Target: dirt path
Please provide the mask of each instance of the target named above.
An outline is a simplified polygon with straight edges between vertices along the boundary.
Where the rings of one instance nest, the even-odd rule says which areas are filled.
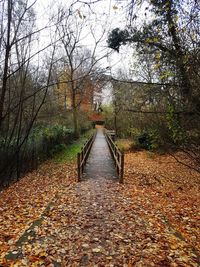
[[[147,195],[144,201],[143,192],[136,190],[130,195],[127,191],[127,186],[117,183],[113,164],[101,129],[100,129],[90,155],[86,169],[85,179],[81,183],[62,188],[51,202],[51,204],[44,212],[40,223],[32,226],[26,233],[26,238],[17,243],[4,266],[47,266],[51,267],[56,266],[73,266],[71,267],[82,266],[101,267],[106,266],[111,267],[116,266],[121,267],[142,266],[179,267],[198,266],[197,257],[191,246],[175,234],[172,228],[163,221],[161,214],[154,212],[149,212],[147,207],[154,204],[149,202]],[[155,228],[155,220],[157,223]]]

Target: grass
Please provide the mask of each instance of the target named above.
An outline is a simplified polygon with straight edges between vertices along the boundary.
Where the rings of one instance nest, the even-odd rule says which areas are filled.
[[[129,139],[117,139],[116,142],[115,142],[120,150],[125,152],[130,151],[133,145],[133,141]]]
[[[84,144],[90,136],[94,133],[94,129],[92,129],[81,135],[79,139],[74,141],[72,144],[66,145],[62,151],[55,154],[54,158],[53,156],[53,161],[56,163],[72,162],[76,160],[77,154],[81,149]]]
[[[155,159],[156,155],[153,151],[146,151],[147,158],[151,159]]]

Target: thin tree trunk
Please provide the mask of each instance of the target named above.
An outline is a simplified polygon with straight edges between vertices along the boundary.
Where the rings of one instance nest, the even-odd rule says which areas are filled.
[[[77,107],[74,107],[73,110],[73,117],[74,131],[74,136],[75,138],[79,138],[78,123],[78,122]]]
[[[5,55],[4,66],[2,84],[2,88],[0,98],[0,131],[2,127],[3,117],[4,105],[6,92],[7,88],[8,74],[8,68],[10,52],[11,49],[10,40],[11,22],[12,18],[12,0],[8,0],[7,6],[8,10],[7,21],[8,21],[7,28],[7,35],[6,42]]]
[[[116,100],[114,102],[114,124],[115,134],[117,137],[118,132],[117,134],[117,113]]]
[[[78,116],[77,112],[76,99],[76,95],[75,90],[76,89],[72,88],[72,102],[73,118],[73,122],[74,132],[74,136],[75,138],[79,138],[78,123]],[[73,88],[73,85],[72,86]]]

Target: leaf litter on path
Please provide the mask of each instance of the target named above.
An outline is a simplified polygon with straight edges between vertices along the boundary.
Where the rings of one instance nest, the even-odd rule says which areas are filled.
[[[198,255],[199,251],[198,242],[198,212],[199,194],[190,194],[198,189],[193,185],[191,191],[186,191],[183,185],[187,179],[187,171],[180,172],[181,178],[178,183],[172,182],[180,178],[172,167],[164,166],[159,159],[149,159],[142,153],[131,153],[126,155],[125,184],[121,185],[116,182],[99,177],[97,180],[89,179],[78,184],[71,182],[75,180],[75,166],[67,166],[61,164],[57,167],[50,166],[30,174],[19,182],[3,192],[0,207],[4,211],[1,216],[1,221],[7,220],[7,227],[4,222],[0,228],[3,235],[2,243],[1,262],[2,266],[90,266],[114,266],[135,267],[146,266],[175,267],[198,266]],[[39,225],[34,228],[34,234],[17,246],[16,242],[27,228],[42,215],[43,219]],[[8,251],[14,252],[15,257],[9,259],[5,257]],[[44,211],[49,202],[53,203],[48,211]],[[2,201],[9,200],[5,206]],[[184,189],[177,190],[178,186]],[[156,179],[161,179],[161,184]]]

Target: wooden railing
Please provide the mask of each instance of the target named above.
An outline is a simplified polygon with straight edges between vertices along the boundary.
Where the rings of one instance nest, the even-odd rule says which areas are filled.
[[[81,180],[83,173],[86,162],[90,152],[91,148],[96,136],[96,131],[86,142],[82,148],[80,153],[77,154],[77,166],[78,178],[78,182],[81,181]]]
[[[117,173],[119,180],[120,183],[123,183],[124,167],[124,154],[117,146],[112,139],[112,138],[108,131],[105,130],[104,132],[105,136],[107,142],[113,159],[115,164]]]

